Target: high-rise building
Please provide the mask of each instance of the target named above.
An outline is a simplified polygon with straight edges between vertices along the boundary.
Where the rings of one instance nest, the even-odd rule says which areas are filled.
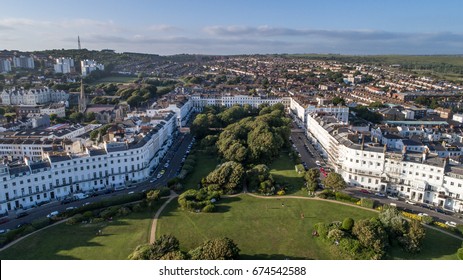
[[[19,68],[25,68],[34,69],[35,67],[34,61],[32,57],[21,56],[19,57],[13,57],[13,66]]]
[[[6,73],[11,71],[11,62],[9,60],[1,59],[0,60],[0,73]]]
[[[54,64],[54,67],[55,73],[62,73],[64,74],[69,73],[74,70],[74,60],[71,58],[66,58],[62,57],[56,59],[56,64]]]
[[[104,69],[104,65],[96,62],[95,60],[91,60],[88,59],[81,61],[82,76],[84,77],[88,75],[93,71],[98,70],[96,69],[103,71]]]

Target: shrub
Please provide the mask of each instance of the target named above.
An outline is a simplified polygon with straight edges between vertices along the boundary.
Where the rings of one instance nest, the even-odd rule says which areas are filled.
[[[421,219],[421,221],[425,224],[429,225],[433,223],[434,222],[433,217],[429,216],[422,216]]]
[[[177,177],[171,179],[167,182],[167,186],[170,187],[178,183],[179,183],[180,179]]]
[[[49,225],[50,225],[50,220],[48,218],[44,217],[45,218],[39,218],[35,220],[32,221],[32,226],[37,230],[45,227]]]
[[[142,212],[144,208],[144,207],[141,206],[141,203],[138,203],[132,206],[132,211],[135,212]]]
[[[85,220],[90,220],[94,216],[92,211],[87,211],[83,213],[83,216]]]
[[[331,240],[336,240],[338,241],[342,239],[346,234],[345,232],[339,229],[333,229],[329,231],[327,237]]]
[[[65,222],[67,223],[65,224],[72,225],[82,222],[84,220],[84,216],[81,214],[76,214]]]
[[[463,248],[459,248],[461,249],[458,249],[457,254],[457,256],[459,260],[463,260]]]
[[[334,191],[327,189],[323,190],[319,195],[318,193],[318,197],[325,199],[335,199],[335,195]]]
[[[341,229],[342,228],[343,230],[350,231],[351,231],[353,226],[354,226],[354,220],[351,218],[345,218],[342,223]]]
[[[205,213],[214,212],[215,208],[215,205],[211,204],[206,205],[204,208],[203,206],[202,212],[207,212]]]
[[[284,189],[280,189],[277,193],[277,195],[281,196],[285,195],[285,190]]]
[[[170,188],[168,187],[162,186],[164,187],[160,187],[159,189],[159,193],[161,197],[169,196],[170,194]],[[177,179],[179,178],[174,178]],[[178,181],[177,182],[178,184]]]
[[[325,239],[327,237],[328,233],[329,230],[327,225],[324,223],[318,223],[314,225],[314,229],[318,234],[321,238]]]
[[[375,201],[371,199],[365,198],[361,198],[360,203],[361,206],[367,208],[374,209],[374,207]]]
[[[351,196],[347,194],[340,192],[336,192],[335,194],[336,200],[341,201],[347,202],[356,203],[360,200],[359,199]]]
[[[118,211],[118,215],[121,216],[125,216],[131,213],[131,210],[127,207],[121,207]]]
[[[105,221],[103,218],[95,218],[91,221],[94,223],[101,223]]]

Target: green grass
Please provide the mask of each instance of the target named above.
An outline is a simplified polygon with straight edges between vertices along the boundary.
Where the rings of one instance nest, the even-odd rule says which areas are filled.
[[[193,171],[189,174],[186,177],[182,182],[183,186],[187,189],[196,188],[201,181],[202,178],[207,176],[210,172],[214,170],[219,163],[215,154],[205,154],[199,151],[194,153],[196,158],[196,162]]]
[[[138,79],[136,78],[138,77],[130,76],[108,76],[110,77],[105,77],[95,81],[92,83],[90,84],[95,85],[103,83],[130,83]]]
[[[87,260],[100,259],[112,260],[121,259],[127,259],[128,255],[139,245],[148,242],[152,219],[155,211],[146,211],[138,213],[132,213],[127,216],[118,218],[110,222],[106,222],[95,224],[85,224],[67,225],[63,223],[37,233],[23,240],[0,253],[0,259],[32,259],[39,260],[50,259],[54,260],[63,259],[83,259]],[[156,205],[157,210],[165,200],[160,200]],[[101,228],[103,235],[97,236],[96,234]]]
[[[305,196],[306,192],[300,190],[304,185],[304,180],[302,174],[298,174],[295,170],[295,164],[293,160],[289,156],[287,152],[281,152],[279,157],[270,165],[270,171],[274,179],[277,183],[281,185],[288,186],[287,194]]]
[[[174,201],[169,204],[158,223],[157,236],[171,233],[179,239],[182,249],[187,251],[199,245],[204,241],[211,238],[227,236],[235,241],[241,250],[241,256],[245,259],[338,259],[337,255],[330,251],[322,241],[311,236],[313,226],[316,222],[342,220],[347,217],[351,217],[355,219],[366,218],[377,215],[373,212],[323,201],[319,201],[296,199],[263,199],[255,198],[245,195],[237,197],[222,199],[218,205],[218,213],[204,213],[198,214],[185,211],[178,208],[178,204]],[[301,213],[305,215],[301,219]]]
[[[355,220],[376,216],[376,213],[362,209],[321,201],[297,199],[261,199],[243,195],[236,197],[222,199],[218,205],[218,213],[193,213],[181,210],[175,201],[171,202],[165,210],[158,224],[157,237],[163,234],[172,234],[180,240],[182,250],[187,251],[199,245],[207,239],[226,236],[234,240],[241,250],[240,255],[244,259],[343,259],[331,246],[318,239],[311,236],[313,225],[318,222],[342,221],[345,217],[351,217]],[[422,251],[419,255],[406,254],[399,248],[395,248],[389,252],[393,259],[456,259],[456,250],[461,246],[461,241],[433,230],[427,230],[427,234]],[[302,212],[305,218],[300,217]]]

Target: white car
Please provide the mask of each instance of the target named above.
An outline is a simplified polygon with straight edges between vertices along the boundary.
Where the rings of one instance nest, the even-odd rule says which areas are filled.
[[[456,227],[457,225],[455,222],[451,221],[446,221],[445,224],[451,227]]]
[[[425,216],[430,216],[426,213],[418,213],[418,216],[422,217]]]
[[[318,160],[315,162],[317,166],[321,166],[320,160],[319,162]]]
[[[51,218],[56,216],[60,213],[58,211],[54,211],[52,212],[46,216],[48,217],[46,218]]]
[[[410,200],[409,200],[404,201],[408,204],[412,205],[416,205],[416,202],[414,202]]]
[[[387,196],[388,199],[395,200],[399,200],[399,198],[395,196]]]

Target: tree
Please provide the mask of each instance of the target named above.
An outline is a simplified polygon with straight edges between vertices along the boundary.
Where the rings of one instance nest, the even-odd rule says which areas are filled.
[[[344,104],[346,104],[344,99],[341,97],[336,96],[336,98],[335,96],[332,100],[333,105],[339,105],[337,104],[344,106],[346,105]]]
[[[411,220],[408,224],[408,229],[406,234],[399,238],[399,243],[403,246],[406,251],[412,253],[416,253],[420,251],[422,243],[425,237],[425,230],[424,228],[419,221],[415,220]]]
[[[53,113],[48,117],[50,117],[50,121],[53,123],[55,123],[56,119],[57,119],[57,115]]]
[[[386,232],[379,221],[374,219],[370,220],[364,219],[366,220],[360,220],[355,223],[352,229],[352,233],[359,241],[361,245],[365,248],[370,248],[375,254],[374,258],[378,259],[382,257],[388,244],[388,237]]]
[[[208,185],[210,184],[219,186],[221,191],[224,193],[236,193],[240,185],[244,175],[244,170],[243,166],[239,163],[231,161],[229,161],[222,164],[210,173],[208,175],[205,180]]]
[[[136,107],[140,105],[144,100],[142,96],[134,95],[130,96],[127,100],[127,103],[132,107]]]
[[[163,235],[152,244],[139,245],[129,257],[129,259],[136,260],[159,260],[168,254],[170,255],[175,252],[179,251],[179,242],[177,238],[171,235]]]
[[[344,180],[340,174],[334,172],[330,172],[327,176],[323,181],[325,187],[333,189],[336,191],[339,191],[347,187],[347,183]]]
[[[371,108],[382,108],[386,107],[382,102],[378,101],[375,101],[369,104],[370,109]]]
[[[312,168],[307,171],[306,171],[304,175],[304,179],[307,181],[313,181],[317,182],[320,176],[320,170],[317,168]]]
[[[190,251],[189,254],[192,260],[234,260],[239,258],[239,254],[240,250],[236,244],[230,238],[225,237],[223,238],[219,238],[208,240],[198,247]]]
[[[74,122],[76,123],[80,123],[83,119],[84,117],[83,113],[79,112],[74,112],[69,115],[69,119]]]
[[[406,223],[405,221],[396,207],[388,207],[383,210],[383,211],[379,213],[378,217],[380,221],[389,234],[392,238],[399,236],[402,236],[405,232],[406,230],[405,225],[406,227]]]

